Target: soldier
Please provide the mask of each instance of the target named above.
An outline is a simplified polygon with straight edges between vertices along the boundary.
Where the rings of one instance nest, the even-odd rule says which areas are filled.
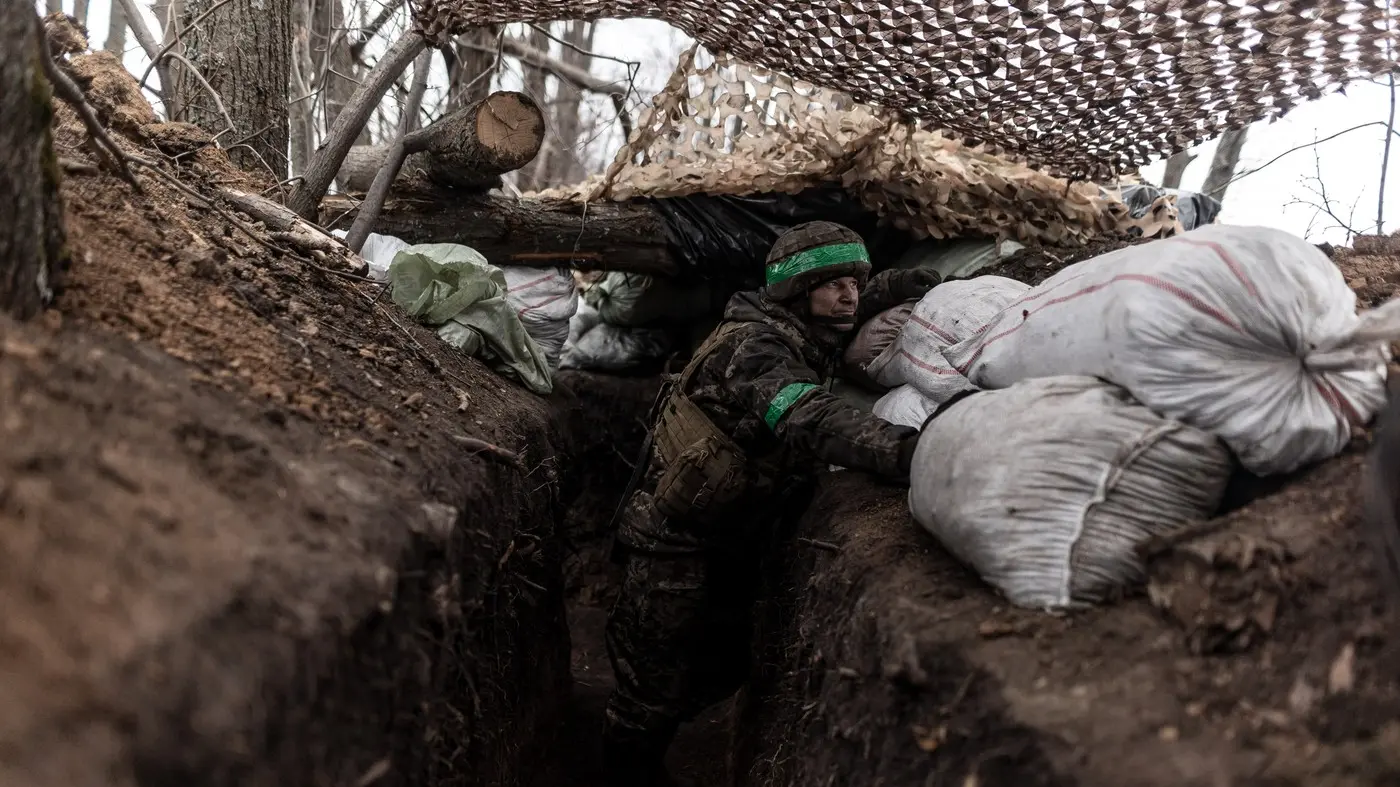
[[[833,463],[906,482],[918,431],[888,423],[859,410],[826,390],[851,331],[868,317],[906,300],[920,298],[941,280],[937,273],[922,270],[886,271],[868,282],[871,266],[862,238],[848,228],[825,221],[793,226],[777,240],[766,261],[766,286],[757,292],[739,292],[728,303],[723,322],[698,349],[663,402],[644,451],[645,481],[624,505],[613,557],[624,565],[621,593],[609,615],[606,640],[618,685],[607,702],[604,756],[612,787],[673,785],[661,761],[680,724],[735,693],[745,680],[750,654],[750,611],[757,590],[759,562],[779,520],[805,509],[817,469]]]

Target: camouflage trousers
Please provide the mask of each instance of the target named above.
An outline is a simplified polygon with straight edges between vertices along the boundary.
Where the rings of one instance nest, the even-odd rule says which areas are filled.
[[[664,554],[627,550],[624,557],[622,587],[608,618],[606,641],[617,684],[606,706],[606,733],[611,745],[638,749],[638,755],[661,757],[679,725],[734,694],[744,683],[749,669],[752,610],[759,580],[758,557],[719,557],[712,553]]]

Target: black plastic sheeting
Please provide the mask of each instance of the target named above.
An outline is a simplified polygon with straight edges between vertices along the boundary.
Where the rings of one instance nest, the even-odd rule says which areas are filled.
[[[698,195],[648,200],[664,219],[670,250],[681,270],[681,278],[713,280],[729,289],[751,289],[762,285],[764,262],[772,245],[784,230],[807,221],[823,220],[844,224],[862,236],[878,269],[882,260],[893,260],[913,242],[904,232],[879,225],[878,216],[839,186],[813,188],[795,195],[773,193],[752,196]]]
[[[1135,184],[1121,188],[1122,197],[1135,219],[1145,214],[1155,200],[1164,195],[1175,194],[1179,220],[1185,230],[1189,231],[1214,222],[1222,208],[1222,203],[1214,198],[1200,193],[1183,191],[1152,186]]]

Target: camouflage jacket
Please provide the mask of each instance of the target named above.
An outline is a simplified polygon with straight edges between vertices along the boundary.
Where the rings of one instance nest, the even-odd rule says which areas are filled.
[[[778,468],[777,477],[756,478],[751,494],[754,505],[737,508],[761,519],[776,514],[774,503],[781,507],[782,492],[830,463],[905,481],[918,432],[914,429],[893,425],[861,410],[827,390],[849,334],[837,334],[810,324],[788,310],[754,292],[741,292],[729,300],[723,322],[742,324],[713,349],[696,370],[686,392],[722,433],[728,434],[751,459]],[[656,459],[642,487],[629,503],[618,536],[625,545],[658,551],[680,551],[705,547],[705,538],[686,533],[683,523],[666,523],[650,506],[650,494],[662,472]],[[862,294],[858,317],[862,321],[896,303],[874,282]]]

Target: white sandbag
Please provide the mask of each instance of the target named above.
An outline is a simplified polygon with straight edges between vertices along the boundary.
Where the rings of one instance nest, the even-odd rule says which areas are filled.
[[[370,277],[379,280],[386,280],[388,268],[399,251],[411,245],[395,236],[369,233],[362,248],[361,257],[370,265]],[[333,230],[331,234],[342,241],[349,235],[346,230]]]
[[[1223,438],[1247,468],[1260,475],[1287,472],[1339,453],[1349,440],[1352,426],[1367,423],[1385,401],[1387,340],[1400,337],[1400,300],[1358,316],[1354,296],[1337,267],[1316,247],[1289,233],[1267,228],[1209,225],[1182,236],[1125,248],[1066,268],[1015,302],[974,337],[944,350],[945,359],[980,388],[1003,388],[1023,379],[1066,374],[1092,375],[1118,384],[1159,414],[1186,422]]]
[[[946,282],[930,290],[918,303],[895,342],[865,368],[875,383],[891,388],[904,384],[912,385],[937,405],[964,391],[977,387],[944,360],[942,349],[975,335],[989,321],[995,318],[1012,302],[1030,290],[1029,285],[1000,276],[982,276],[970,280]]]
[[[872,409],[873,414],[889,423],[917,428],[921,427],[928,417],[940,406],[911,385],[903,385],[889,391],[875,403]]]
[[[1233,466],[1230,453],[1217,438],[1180,422],[1164,419],[1131,400],[1126,391],[1093,378],[1063,376],[1027,380],[1004,390],[978,392],[950,405],[924,427],[912,462],[909,504],[914,518],[949,550],[1017,605],[1028,607],[1066,607],[1101,601],[1116,589],[1143,578],[1136,548],[1150,538],[1212,515],[1220,503]]]
[[[891,266],[897,269],[926,268],[939,272],[945,281],[955,278],[965,278],[986,267],[1000,262],[1023,248],[1022,244],[1012,240],[961,239],[927,239],[914,244]]]
[[[671,340],[669,334],[659,329],[628,328],[604,322],[599,322],[565,346],[559,368],[607,371],[621,371],[647,362],[664,358],[671,351]]]
[[[844,374],[853,379],[877,388],[884,389],[870,375],[868,369],[875,360],[880,358],[897,340],[917,302],[911,301],[884,310],[861,325],[843,353]]]
[[[578,308],[578,296],[572,272],[564,268],[536,268],[508,266],[503,268],[508,288],[506,296],[508,302],[516,311],[526,330],[541,348],[552,370],[558,369],[563,347],[569,337],[571,320]]]

